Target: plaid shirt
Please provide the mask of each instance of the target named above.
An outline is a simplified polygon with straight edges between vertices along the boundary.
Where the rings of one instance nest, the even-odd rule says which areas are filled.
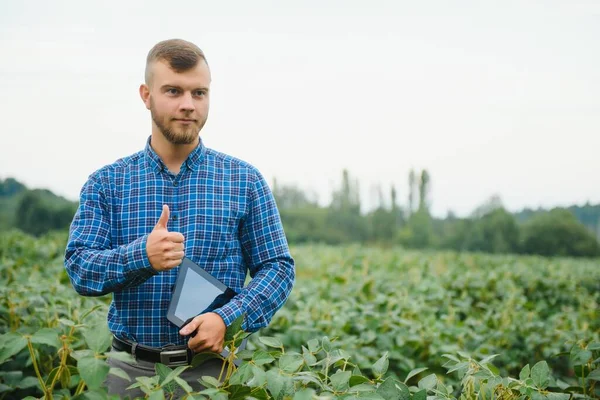
[[[202,142],[188,157],[177,175],[172,174],[152,148],[148,137],[145,149],[102,168],[91,174],[81,190],[79,207],[72,222],[65,257],[65,267],[76,291],[83,296],[100,296],[113,292],[108,314],[109,329],[116,335],[149,346],[159,347],[168,344],[185,344],[185,338],[179,334],[179,328],[170,322],[166,316],[178,268],[158,273],[151,267],[146,251],[146,240],[158,221],[164,203],[171,209],[167,230],[181,232],[185,238],[185,256],[199,264],[215,277],[239,293],[231,302],[216,311],[228,325],[245,312],[243,328],[250,333],[268,325],[276,311],[284,305],[294,284],[295,270],[274,198],[264,178],[256,168],[245,162],[205,147]],[[253,279],[244,287],[247,271]]]

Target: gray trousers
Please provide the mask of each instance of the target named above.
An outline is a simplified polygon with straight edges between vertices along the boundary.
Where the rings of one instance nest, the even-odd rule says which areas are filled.
[[[121,397],[127,396],[131,399],[145,396],[144,392],[138,388],[126,390],[127,387],[137,382],[135,378],[143,376],[150,377],[157,375],[154,363],[142,360],[138,360],[135,364],[109,358],[107,363],[113,368],[119,368],[126,372],[131,379],[131,382],[109,373],[104,384],[107,386],[109,395],[118,395]],[[185,370],[179,377],[186,381],[192,388],[196,392],[206,388],[197,381],[203,376],[211,376],[218,379],[222,367],[224,362],[218,359],[211,359],[196,367]],[[174,398],[181,398],[185,393],[177,384],[177,387]],[[117,350],[111,348],[112,353]],[[174,370],[177,367],[169,367]]]

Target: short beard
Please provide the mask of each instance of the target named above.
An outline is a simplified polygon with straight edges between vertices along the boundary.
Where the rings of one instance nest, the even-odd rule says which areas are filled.
[[[166,127],[156,113],[152,103],[150,109],[152,119],[160,131],[169,143],[176,145],[182,145],[193,144],[198,137],[200,131],[204,125],[207,120],[203,121],[198,130],[194,132],[193,126],[187,130],[183,130],[181,134],[177,134],[170,129]]]

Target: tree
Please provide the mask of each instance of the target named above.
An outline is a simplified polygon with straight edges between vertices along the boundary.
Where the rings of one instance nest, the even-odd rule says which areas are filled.
[[[416,175],[413,169],[412,168],[409,172],[409,190],[408,201],[407,218],[411,216],[414,211],[415,188],[416,184]]]
[[[572,256],[589,257],[600,256],[600,244],[595,236],[569,211],[563,208],[556,208],[547,213],[538,214],[523,224],[521,247],[523,253],[530,254],[536,254],[546,256]]]
[[[466,236],[463,248],[469,251],[479,251],[491,253],[509,253],[518,252],[519,242],[519,228],[515,218],[503,208],[496,208],[478,218],[474,218],[470,228]]]
[[[428,201],[427,199],[429,191],[430,182],[430,178],[429,174],[427,170],[423,170],[420,175],[419,190],[419,211],[424,210],[428,211],[429,207]]]

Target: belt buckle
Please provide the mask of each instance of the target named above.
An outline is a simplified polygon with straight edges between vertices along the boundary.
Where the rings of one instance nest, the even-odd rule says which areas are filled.
[[[180,349],[182,350],[160,351],[160,360],[162,364],[176,366],[184,365],[188,365],[188,353],[186,349]],[[182,356],[185,357],[185,360],[179,361],[171,361],[171,358],[180,357]]]

